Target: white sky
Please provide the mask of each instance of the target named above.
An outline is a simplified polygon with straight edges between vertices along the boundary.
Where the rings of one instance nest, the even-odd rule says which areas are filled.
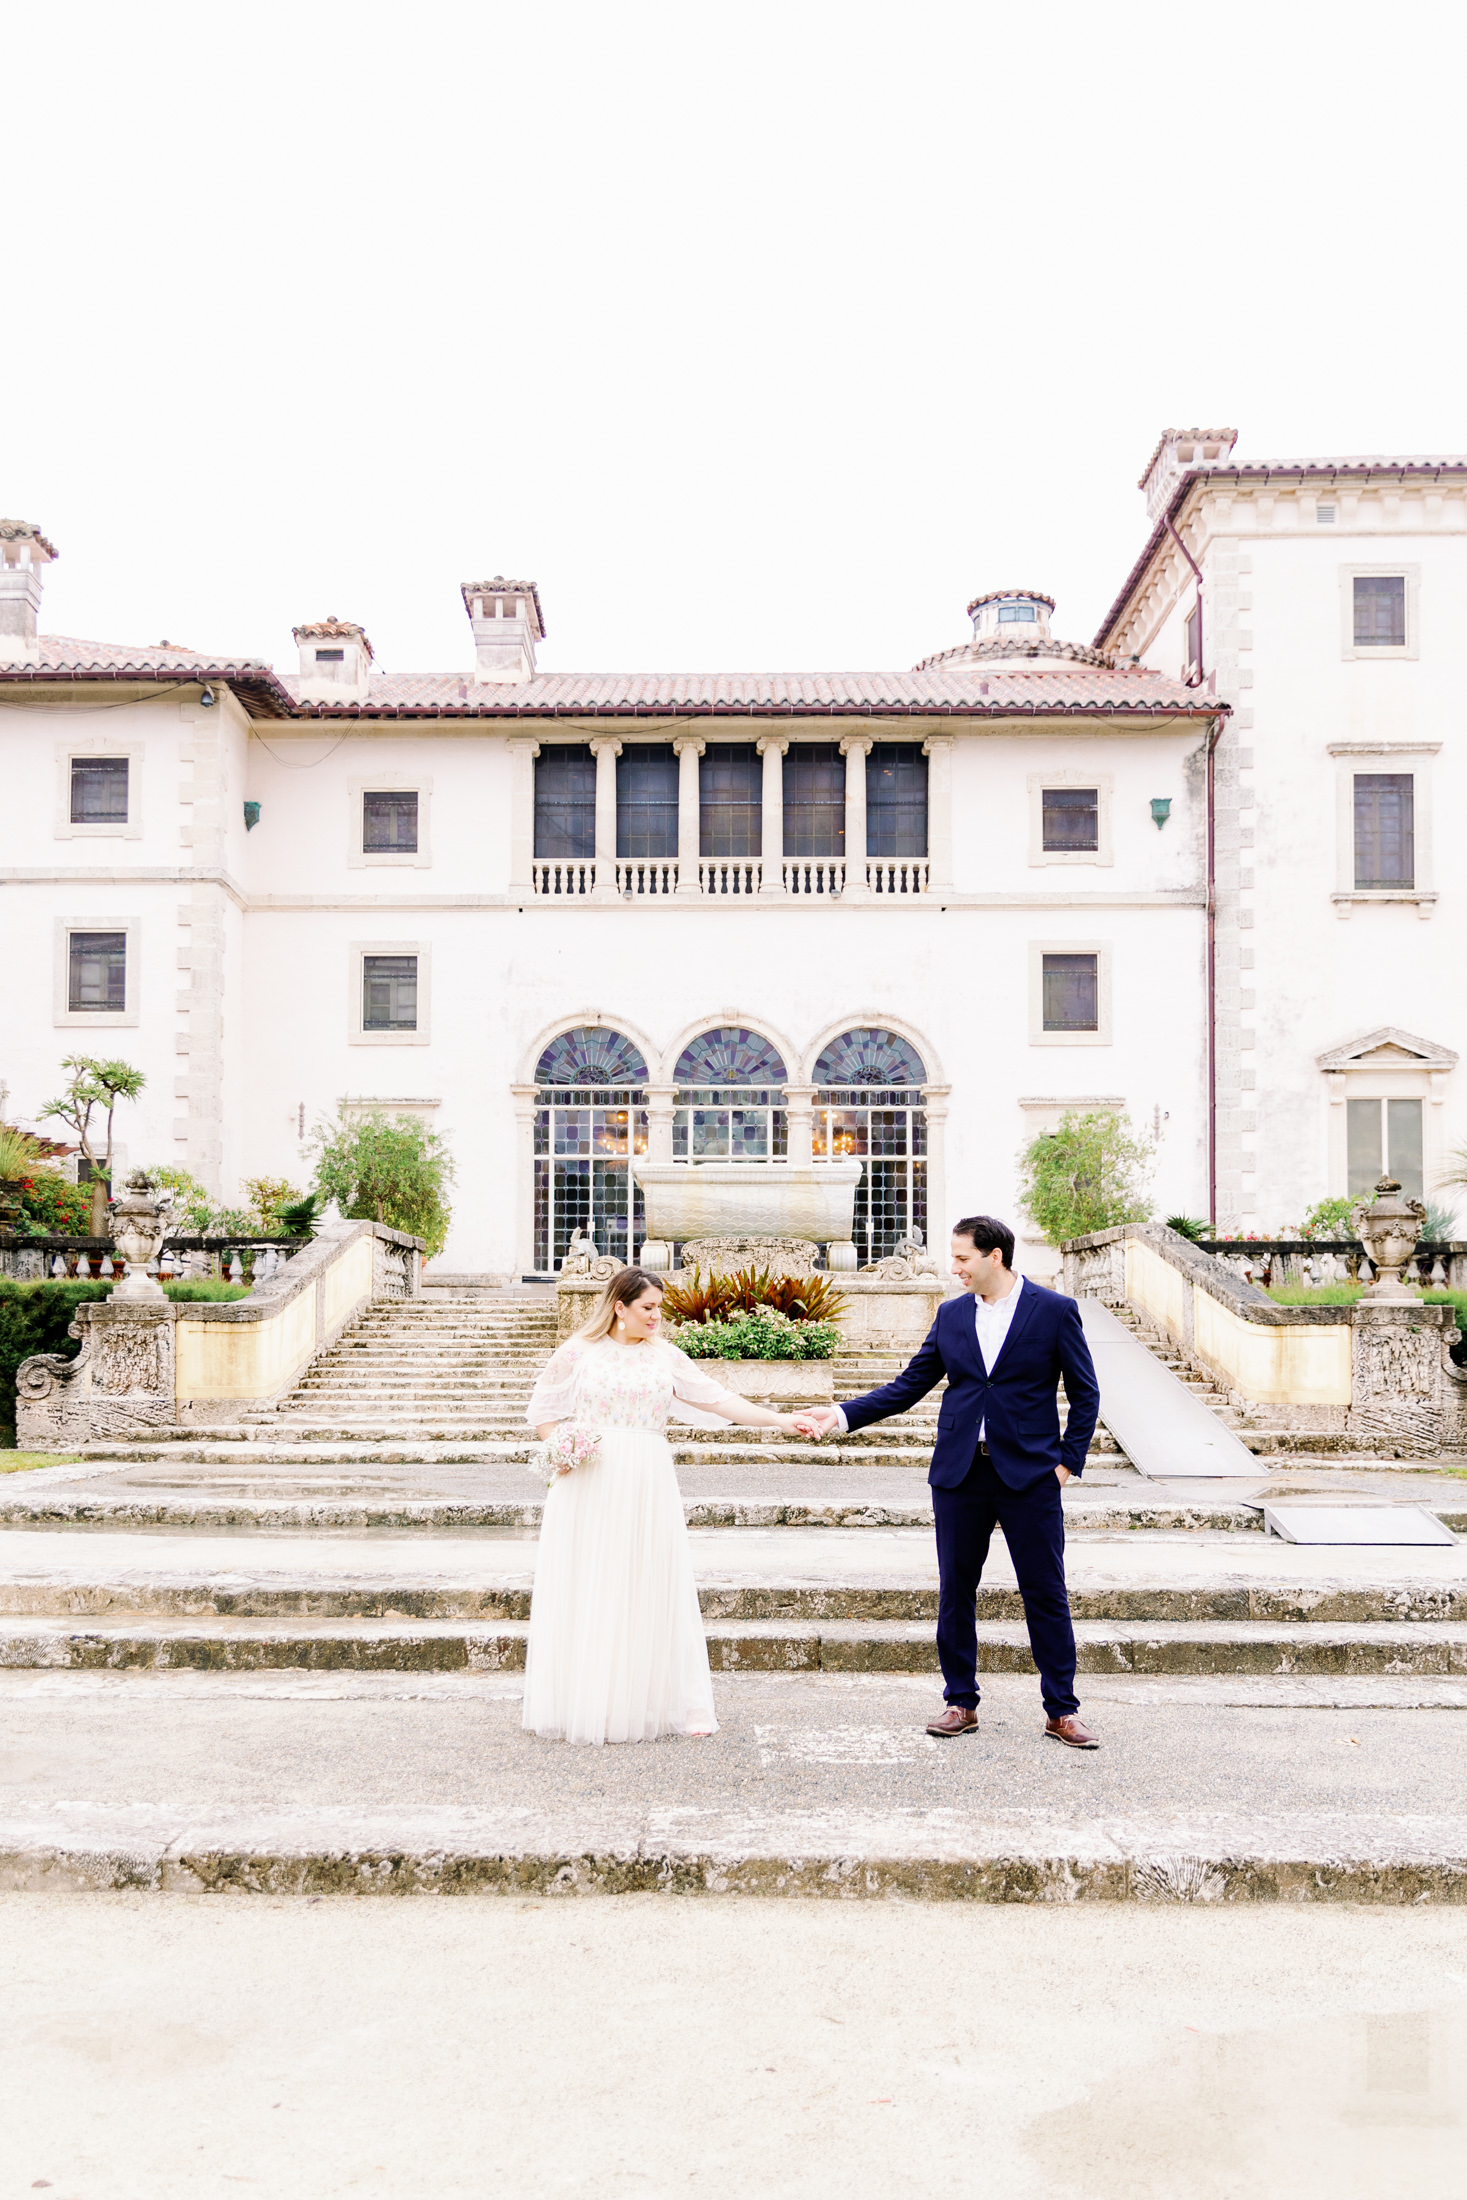
[[[1136,476],[1163,425],[1237,425],[1246,457],[1463,450],[1462,10],[1422,3],[990,0],[791,0],[365,4],[117,5],[12,8],[5,28],[8,315],[0,510],[41,523],[62,551],[46,582],[45,629],[119,641],[175,640],[295,665],[290,625],[334,612],[366,623],[384,670],[454,670],[472,659],[457,583],[499,571],[538,580],[549,629],[542,670],[895,668],[965,638],[968,597],[994,585],[1040,586],[1058,598],[1057,631],[1087,641],[1145,536]]]

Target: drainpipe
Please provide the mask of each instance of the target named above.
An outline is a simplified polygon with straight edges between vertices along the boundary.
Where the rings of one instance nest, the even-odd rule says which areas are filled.
[[[1215,718],[1208,739],[1206,758],[1206,865],[1207,869],[1206,954],[1208,1090],[1208,1157],[1209,1215],[1214,1231],[1217,1227],[1217,1067],[1215,835],[1215,751],[1224,721]],[[1203,681],[1203,573],[1168,516],[1164,524],[1192,572],[1197,582],[1197,654],[1191,684],[1200,687]]]

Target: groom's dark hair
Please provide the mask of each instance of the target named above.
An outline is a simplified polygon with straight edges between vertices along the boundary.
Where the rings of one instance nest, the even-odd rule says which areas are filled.
[[[959,1219],[952,1227],[952,1236],[969,1238],[978,1252],[987,1253],[997,1250],[1001,1251],[1004,1268],[1012,1269],[1015,1241],[1013,1232],[1001,1221],[991,1216],[977,1215]]]

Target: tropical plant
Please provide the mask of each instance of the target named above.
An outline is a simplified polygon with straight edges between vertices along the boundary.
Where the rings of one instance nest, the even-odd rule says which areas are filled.
[[[55,1168],[53,1164],[43,1158],[43,1142],[24,1130],[0,1122],[0,1183],[14,1183],[33,1177],[39,1170]]]
[[[310,1236],[322,1204],[320,1196],[314,1192],[277,1210],[279,1223],[284,1235],[291,1238]]]
[[[1322,1199],[1306,1212],[1302,1225],[1302,1236],[1307,1239],[1338,1240],[1354,1238],[1354,1233],[1350,1219],[1354,1201],[1341,1197]]]
[[[1422,1230],[1422,1238],[1429,1243],[1442,1243],[1451,1241],[1455,1238],[1458,1226],[1458,1218],[1455,1209],[1434,1200],[1426,1200],[1426,1215]]]
[[[75,1134],[91,1170],[91,1236],[106,1234],[106,1213],[113,1163],[115,1110],[119,1101],[136,1099],[146,1084],[145,1074],[123,1061],[75,1055],[63,1058],[62,1068],[71,1074],[65,1091],[40,1111],[41,1120],[53,1117],[65,1123]],[[94,1110],[105,1109],[105,1139],[93,1127]]]
[[[750,1360],[806,1360],[830,1358],[838,1347],[841,1331],[834,1321],[795,1320],[771,1306],[761,1306],[755,1311],[720,1320],[688,1324],[677,1331],[673,1340],[688,1356],[698,1359]]]
[[[1213,1237],[1213,1226],[1210,1220],[1182,1215],[1174,1215],[1166,1218],[1166,1226],[1177,1234],[1192,1242],[1198,1242]]]
[[[1066,1113],[1055,1131],[1038,1134],[1018,1156],[1024,1184],[1019,1204],[1051,1245],[1058,1246],[1075,1237],[1149,1218],[1153,1208],[1145,1190],[1145,1179],[1154,1154],[1154,1143],[1132,1131],[1129,1118],[1106,1109],[1081,1114]]]
[[[737,1313],[752,1313],[761,1308],[771,1308],[795,1323],[839,1320],[847,1301],[827,1276],[775,1276],[770,1270],[747,1268],[731,1276],[693,1271],[689,1281],[669,1281],[664,1289],[663,1310],[671,1321],[678,1324],[700,1324],[726,1320]]]
[[[441,1138],[415,1118],[401,1114],[392,1120],[376,1109],[368,1114],[319,1126],[312,1143],[316,1151],[315,1186],[324,1201],[334,1200],[347,1218],[373,1220],[421,1238],[430,1257],[442,1250],[452,1212],[444,1190],[454,1174],[453,1160]]]

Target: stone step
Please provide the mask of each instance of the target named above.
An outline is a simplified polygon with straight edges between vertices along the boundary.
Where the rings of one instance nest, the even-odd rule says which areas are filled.
[[[186,1668],[217,1673],[280,1670],[426,1673],[515,1671],[524,1667],[525,1621],[306,1617],[275,1618],[196,1616],[87,1619],[57,1616],[0,1618],[0,1669],[91,1670]],[[1467,1626],[1391,1623],[1148,1622],[1078,1620],[1076,1626],[1078,1672],[1084,1675],[1467,1676]],[[716,1673],[936,1674],[939,1666],[930,1622],[893,1621],[713,1620],[707,1626],[710,1662]],[[984,1620],[978,1630],[980,1674],[1034,1673],[1023,1624]]]

